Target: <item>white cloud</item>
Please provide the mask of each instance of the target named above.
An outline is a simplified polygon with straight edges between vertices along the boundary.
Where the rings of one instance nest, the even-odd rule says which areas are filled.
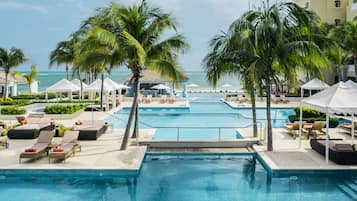
[[[16,9],[29,10],[38,12],[43,13],[48,13],[48,10],[44,7],[33,5],[28,4],[24,3],[9,1],[5,2],[0,2],[0,9]]]

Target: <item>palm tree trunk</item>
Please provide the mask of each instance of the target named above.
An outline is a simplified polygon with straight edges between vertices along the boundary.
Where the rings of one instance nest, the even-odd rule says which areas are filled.
[[[69,67],[67,63],[65,68],[66,72],[66,79],[69,80]]]
[[[271,115],[271,96],[270,85],[271,83],[269,79],[267,79],[266,84],[266,106],[267,124],[267,141],[268,139],[267,146],[267,150],[269,151],[273,151],[272,137],[272,132]]]
[[[83,98],[83,83],[82,82],[80,70],[77,71],[78,78],[80,81],[80,91],[79,98],[81,102]]]
[[[253,122],[253,136],[256,137],[258,136],[257,122],[256,107],[256,103],[255,94],[253,90],[252,92],[250,92],[251,99],[252,105]]]
[[[137,101],[135,108],[135,119],[134,128],[132,136],[132,138],[135,138],[139,137],[138,133],[139,127],[139,101]],[[139,92],[140,89],[138,88],[140,87],[138,83],[136,91]]]
[[[104,73],[105,72],[101,73],[101,77],[102,81],[101,79],[101,84],[100,99],[100,107],[101,111],[105,111],[103,109],[103,97],[104,91],[103,93],[104,87]]]
[[[136,107],[138,101],[138,97],[139,91],[138,92],[139,85],[139,81],[140,75],[139,73],[135,73],[134,76],[134,98],[130,112],[128,120],[122,142],[120,150],[124,150],[127,148],[128,140],[130,132],[130,129]]]
[[[355,55],[354,58],[355,72],[355,81],[357,81],[357,55]]]
[[[3,96],[5,100],[8,98],[8,76],[9,72],[5,70],[5,79],[4,92]]]

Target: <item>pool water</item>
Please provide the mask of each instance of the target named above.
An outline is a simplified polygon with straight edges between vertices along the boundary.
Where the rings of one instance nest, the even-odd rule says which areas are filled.
[[[242,138],[240,134],[236,132],[236,128],[252,127],[252,113],[250,108],[244,108],[234,109],[222,102],[190,102],[190,108],[172,108],[168,109],[160,108],[140,108],[140,128],[155,128],[156,132],[154,138],[160,140],[176,140],[177,138],[180,140],[206,140],[229,139],[236,139]],[[287,108],[271,110],[272,120],[273,127],[277,128],[282,127],[288,120],[288,116],[294,113],[293,109]],[[112,123],[115,128],[124,128],[131,108],[125,108],[115,113],[116,118],[113,117],[109,117],[105,120]],[[258,122],[265,123],[266,121],[266,109],[260,107],[257,111]],[[119,122],[117,118],[122,119]]]
[[[17,174],[10,176],[1,176],[0,183],[1,200],[12,201],[55,201],[59,200],[64,201],[179,201],[253,201],[257,200],[272,201],[299,201],[303,200],[324,201],[345,201],[356,200],[357,174],[294,174],[277,177],[273,177],[268,174],[259,162],[253,155],[173,155],[169,156],[161,155],[148,155],[145,160],[138,176],[83,176],[54,174],[50,176],[46,175]]]

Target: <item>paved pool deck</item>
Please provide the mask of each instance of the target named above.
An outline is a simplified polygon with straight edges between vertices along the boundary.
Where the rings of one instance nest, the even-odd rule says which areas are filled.
[[[223,101],[232,108],[234,109],[245,108],[252,108],[251,103],[248,102],[244,103],[240,103],[237,101]],[[291,108],[298,107],[300,103],[297,101],[292,101],[288,103],[271,103],[271,107],[274,108]],[[257,100],[259,101],[256,101],[256,107],[259,108],[266,108],[266,102],[261,100]]]
[[[138,146],[135,139],[130,139],[128,148],[124,151],[119,150],[124,131],[121,129],[115,129],[104,134],[95,141],[80,141],[82,148],[81,152],[76,152],[75,156],[69,158],[63,163],[62,161],[54,160],[49,165],[47,156],[44,156],[35,161],[28,159],[22,159],[21,165],[19,162],[19,154],[26,148],[31,146],[37,140],[9,140],[10,148],[0,150],[0,170],[104,170],[139,171],[147,149],[146,146]],[[154,133],[154,129],[142,129],[140,132],[141,136],[140,140],[151,139]],[[60,144],[61,138],[57,137],[52,140]]]
[[[303,171],[310,170],[353,170],[357,171],[357,165],[338,165],[331,161],[327,165],[325,161],[325,157],[310,148],[309,140],[305,139],[301,141],[301,147],[299,147],[299,139],[294,139],[282,128],[274,128],[273,131],[273,143],[274,151],[270,152],[266,151],[266,141],[262,141],[262,145],[254,145],[253,147],[256,152],[269,168],[273,171],[281,171],[290,170],[294,171],[303,170]],[[330,134],[332,138],[341,138],[348,142],[352,143],[351,136],[343,132],[336,128],[337,129],[330,129]],[[247,136],[251,135],[251,129],[238,129],[242,134]]]

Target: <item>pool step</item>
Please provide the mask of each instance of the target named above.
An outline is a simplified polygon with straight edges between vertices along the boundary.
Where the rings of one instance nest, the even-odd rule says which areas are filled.
[[[356,183],[352,181],[347,181],[349,182],[345,182],[337,184],[338,189],[342,190],[340,191],[342,192],[348,197],[354,200],[355,199],[357,199],[357,185]]]

